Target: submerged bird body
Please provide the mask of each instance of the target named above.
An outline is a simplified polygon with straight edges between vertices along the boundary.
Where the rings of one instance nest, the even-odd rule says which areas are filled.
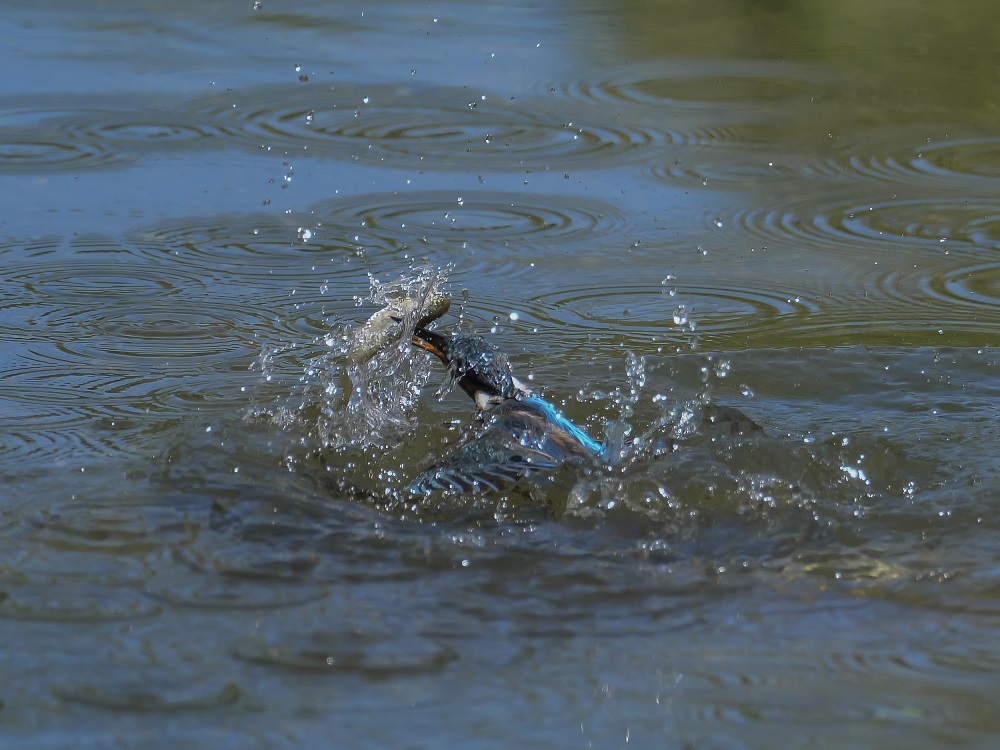
[[[352,361],[365,362],[379,350],[412,331],[411,344],[435,355],[448,369],[451,378],[475,403],[483,423],[477,437],[461,445],[451,456],[421,472],[406,489],[413,494],[429,494],[435,491],[463,493],[500,490],[528,475],[553,470],[564,463],[609,462],[608,448],[565,417],[554,405],[537,396],[513,374],[508,358],[492,343],[482,337],[458,333],[444,334],[424,328],[446,312],[451,300],[441,291],[428,294],[391,300],[389,305],[372,316],[359,332],[350,352]],[[701,423],[731,436],[761,432],[761,428],[736,408],[706,404]]]
[[[531,473],[552,470],[566,462],[593,460],[603,455],[603,445],[566,418],[554,405],[534,395],[512,374],[509,362],[496,346],[481,337],[456,334],[448,336],[418,328],[413,335],[413,344],[433,353],[448,367],[452,377],[475,402],[481,411],[485,424],[482,434],[476,439],[463,445],[447,459],[423,471],[408,487],[411,492],[425,494],[438,490],[461,492],[497,490]]]

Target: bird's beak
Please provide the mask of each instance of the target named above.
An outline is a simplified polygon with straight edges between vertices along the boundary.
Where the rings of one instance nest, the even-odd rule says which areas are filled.
[[[445,365],[450,364],[444,349],[445,338],[439,334],[422,328],[418,328],[414,330],[411,342],[415,346],[423,349],[437,356]]]

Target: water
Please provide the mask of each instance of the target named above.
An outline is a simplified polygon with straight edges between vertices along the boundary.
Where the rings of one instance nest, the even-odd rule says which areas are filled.
[[[1000,729],[993,706],[1000,673],[1000,574],[996,552],[1000,185],[994,4],[658,2],[539,4],[107,3],[52,2],[4,2],[0,14],[0,262],[0,745],[12,747],[389,747],[994,748]],[[594,436],[607,437],[624,454],[613,467],[569,467],[498,496],[406,498],[397,491],[421,470],[450,454],[474,426],[471,404],[426,354],[395,347],[372,365],[377,403],[350,406],[349,333],[375,311],[370,279],[388,283],[423,269],[442,269],[456,304],[441,325],[488,334],[510,356],[515,372]],[[738,407],[764,430],[736,437],[699,423],[717,405]]]

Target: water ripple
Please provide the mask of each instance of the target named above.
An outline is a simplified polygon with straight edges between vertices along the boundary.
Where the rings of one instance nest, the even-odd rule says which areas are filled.
[[[197,537],[197,529],[194,523],[182,513],[170,508],[142,507],[94,502],[83,502],[61,508],[37,524],[38,529],[32,537],[37,541],[63,551],[97,551],[118,554],[145,553],[162,548],[189,543]]]
[[[644,349],[698,344],[709,347],[782,346],[858,343],[938,336],[942,332],[981,336],[1000,321],[1000,269],[997,264],[967,265],[961,257],[939,256],[931,263],[913,264],[904,268],[875,265],[797,276],[784,286],[766,279],[766,267],[741,280],[735,272],[724,279],[697,277],[665,280],[657,284],[629,282],[619,278],[610,286],[606,278],[591,285],[569,286],[519,299],[520,294],[531,293],[531,280],[514,292],[505,289],[476,292],[476,304],[465,316],[475,323],[489,325],[489,321],[531,332],[532,348],[592,347],[595,341],[627,339],[629,347]],[[964,308],[974,306],[984,314],[971,317]]]
[[[327,596],[327,589],[323,586],[307,582],[283,582],[277,586],[273,580],[254,580],[228,576],[214,576],[206,575],[179,582],[174,576],[160,580],[154,577],[148,582],[147,591],[151,597],[174,606],[182,606],[203,609],[239,609],[258,610],[293,607],[321,600]]]
[[[954,188],[991,187],[1000,177],[1000,137],[979,134],[955,138],[943,134],[937,137],[928,137],[925,130],[915,132],[910,128],[901,131],[881,130],[874,134],[837,138],[834,142],[834,153],[803,166],[802,174],[829,181],[862,178],[903,185],[924,184],[930,187]]]
[[[431,639],[403,630],[390,633],[379,633],[369,626],[363,630],[323,631],[308,633],[277,633],[267,638],[255,637],[235,646],[233,650],[234,657],[247,662],[294,673],[353,673],[373,678],[385,678],[402,674],[431,674],[439,672],[459,657],[450,646],[444,646]]]
[[[198,147],[219,146],[218,140],[226,135],[222,129],[195,118],[191,118],[175,111],[163,110],[91,110],[72,112],[62,117],[45,120],[41,126],[63,135],[73,143],[100,144],[117,149],[124,153],[132,153],[163,149],[193,150]]]
[[[210,124],[172,108],[162,108],[162,102],[137,101],[130,106],[97,97],[62,95],[57,98],[39,96],[0,100],[0,172],[51,171],[116,167],[134,161],[144,152],[165,149],[190,150],[200,146],[210,146],[226,133]]]
[[[787,162],[787,156],[781,153],[780,158],[772,148],[743,143],[726,144],[724,148],[687,150],[681,155],[656,163],[646,171],[655,180],[669,182],[700,183],[707,187],[722,186],[728,188],[752,187],[763,182],[784,182],[800,176],[801,170],[797,165]]]
[[[615,166],[631,159],[642,158],[649,148],[689,140],[687,133],[625,123],[596,109],[563,116],[548,103],[461,88],[340,84],[327,89],[309,86],[253,89],[237,93],[230,92],[190,103],[189,108],[218,122],[218,128],[252,148],[333,158],[405,168],[505,171],[578,165],[589,167]]]
[[[134,160],[133,156],[108,149],[104,144],[80,142],[72,139],[64,139],[61,133],[33,130],[28,132],[0,131],[0,173],[32,173],[56,171],[71,171],[117,167]]]
[[[0,311],[0,329],[9,340],[36,341],[40,335],[59,345],[62,354],[99,360],[161,357],[218,359],[233,356],[253,356],[248,334],[241,333],[243,323],[256,312],[259,322],[267,321],[274,315],[257,307],[206,298],[198,280],[185,290],[173,285],[186,281],[181,273],[171,274],[169,269],[157,269],[148,264],[75,264],[71,262],[48,266],[15,268],[4,284],[19,287],[17,300]]]
[[[913,162],[915,168],[936,177],[953,177],[965,181],[970,179],[993,181],[1000,179],[1000,136],[974,137],[942,140],[927,144],[918,151]]]
[[[193,373],[190,358],[159,359],[151,373],[148,358],[136,354],[134,345],[127,351],[119,351],[110,340],[95,342],[82,339],[76,344],[35,345],[7,367],[0,382],[0,442],[7,456],[21,458],[20,467],[38,464],[52,467],[83,460],[87,457],[148,453],[151,427],[204,408],[206,401],[236,410],[245,402],[230,370],[243,370],[256,350],[247,344],[245,363],[209,356],[203,360],[205,364]]]
[[[219,309],[214,306],[196,310],[193,306],[188,309],[164,302],[146,305],[142,310],[125,310],[100,314],[90,310],[81,328],[82,338],[63,344],[63,349],[87,357],[123,357],[132,360],[147,358],[199,358],[216,362],[225,358],[252,356],[255,348],[239,330],[252,319],[247,310],[241,311],[243,319],[236,322],[233,317],[234,309]]]
[[[695,333],[708,335],[742,333],[747,334],[763,326],[793,327],[820,310],[820,304],[809,298],[776,288],[703,279],[650,284],[616,280],[613,286],[600,282],[589,285],[564,287],[540,293],[520,301],[503,294],[477,293],[472,317],[495,315],[497,320],[507,323],[512,310],[516,315],[516,326],[532,330],[532,347],[586,347],[596,338],[627,337],[630,347],[689,343]]]
[[[0,439],[7,455],[18,456],[26,461],[61,461],[75,455],[101,455],[108,451],[87,427],[101,413],[94,404],[81,399],[82,390],[74,372],[67,372],[65,364],[57,360],[57,366],[52,368],[48,359],[39,359],[32,356],[22,358],[24,362],[8,365],[0,382]]]
[[[6,270],[0,284],[0,293],[6,298],[0,313],[0,330],[6,339],[32,341],[42,337],[49,341],[66,341],[76,339],[84,333],[84,325],[94,317],[176,300],[180,295],[204,290],[204,282],[195,270],[175,267],[171,268],[145,263],[133,251],[105,238],[77,238],[67,246],[60,239],[0,245],[0,256]]]
[[[243,693],[235,683],[208,676],[185,675],[181,678],[168,674],[169,670],[161,666],[153,667],[135,666],[129,669],[116,668],[100,670],[100,674],[94,680],[53,686],[52,691],[55,696],[65,701],[117,712],[162,712],[172,714],[188,711],[205,711],[231,705],[243,698]]]
[[[228,325],[228,321],[245,319],[248,315],[258,321],[255,330],[274,329],[297,336],[317,334],[324,328],[323,315],[337,313],[344,315],[355,312],[355,298],[368,290],[363,270],[400,266],[397,250],[379,238],[358,233],[357,229],[323,225],[310,216],[307,228],[297,222],[269,216],[222,216],[171,220],[133,232],[129,238],[138,253],[161,269],[180,268],[212,281],[213,295],[198,302],[199,314],[215,320],[214,325]],[[238,336],[247,328],[241,323],[230,335]],[[344,236],[353,229],[351,239]]]
[[[817,203],[814,197],[807,202],[791,203],[778,208],[763,207],[739,210],[731,221],[768,245],[806,242],[813,246],[847,249],[861,253],[871,253],[873,249],[899,251],[902,245],[943,253],[957,246],[967,250],[977,248],[1000,249],[1000,202],[947,199],[901,199],[868,203]]]
[[[155,615],[160,611],[159,605],[128,589],[109,590],[104,584],[87,584],[78,580],[71,584],[35,581],[29,586],[5,587],[0,593],[0,619],[16,619],[40,622],[75,623],[96,623],[126,620]]]
[[[779,63],[748,60],[713,60],[667,59],[644,63],[631,61],[627,66],[608,69],[601,74],[591,68],[587,79],[574,79],[540,84],[541,91],[590,104],[619,106],[628,104],[658,107],[661,113],[677,110],[702,112],[715,115],[738,114],[757,120],[768,106],[794,105],[815,102],[828,96],[831,87],[827,77],[816,69]]]
[[[252,214],[248,215],[224,215],[204,218],[192,217],[169,220],[132,232],[127,239],[136,245],[136,251],[161,263],[167,255],[180,267],[207,272],[215,279],[302,279],[318,264],[328,264],[332,256],[340,258],[351,256],[361,248],[346,243],[336,232],[320,233],[320,227],[312,226],[303,227],[301,222],[291,218]]]
[[[361,228],[384,238],[403,242],[417,240],[432,244],[437,242],[472,243],[496,246],[530,239],[536,241],[569,241],[593,238],[621,230],[625,223],[622,215],[612,205],[580,198],[563,198],[555,195],[480,191],[470,193],[421,191],[403,194],[369,194],[325,202],[314,207],[312,212],[324,222]]]
[[[988,307],[1000,311],[1000,263],[988,263],[978,265],[949,269],[946,273],[925,279],[922,289],[928,296],[949,303],[967,305],[975,307]]]

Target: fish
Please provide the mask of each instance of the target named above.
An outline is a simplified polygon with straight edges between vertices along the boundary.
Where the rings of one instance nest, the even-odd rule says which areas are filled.
[[[365,363],[374,357],[378,352],[410,335],[415,328],[423,328],[447,313],[451,304],[451,297],[443,292],[436,290],[422,297],[406,297],[390,298],[386,306],[372,315],[353,335],[348,352],[348,360],[353,363]]]

